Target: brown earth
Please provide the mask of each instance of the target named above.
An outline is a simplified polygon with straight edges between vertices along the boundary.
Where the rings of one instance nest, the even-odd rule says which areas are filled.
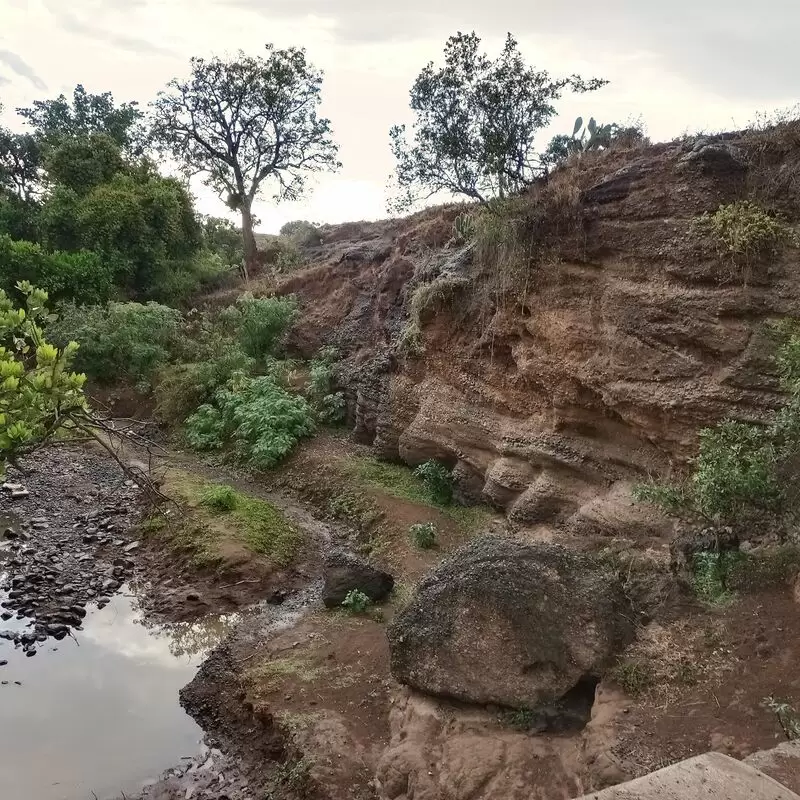
[[[754,198],[795,224],[800,218],[800,136],[791,128],[591,154],[524,198],[537,256],[523,270],[507,268],[498,254],[449,242],[459,205],[432,210],[401,220],[325,227],[308,268],[281,280],[277,292],[297,294],[304,314],[289,344],[304,356],[332,343],[343,353],[339,379],[346,396],[353,438],[325,434],[301,446],[279,472],[251,479],[259,491],[297,499],[331,522],[334,542],[349,542],[396,576],[398,588],[382,612],[359,618],[314,611],[276,632],[254,618],[214,655],[183,694],[187,706],[220,745],[258,775],[279,766],[282,796],[390,798],[400,800],[502,800],[573,797],[713,748],[742,758],[785,737],[778,719],[763,703],[771,695],[799,707],[797,605],[790,586],[774,581],[744,588],[722,609],[699,604],[670,568],[674,522],[631,500],[630,486],[648,474],[677,474],[695,450],[697,430],[726,416],[758,419],[781,402],[764,322],[796,313],[800,292],[796,247],[779,250],[769,261],[736,266],[696,231],[694,219],[735,199]],[[455,548],[488,526],[498,533],[599,552],[625,566],[626,587],[644,609],[636,643],[597,687],[591,720],[583,730],[536,734],[498,708],[467,707],[411,692],[391,679],[384,626],[418,579]],[[457,517],[410,494],[402,474],[376,472],[370,457],[413,465],[436,457],[455,469],[460,500],[487,503],[498,511]],[[408,526],[430,520],[439,528],[439,548],[423,553],[409,543]],[[312,549],[303,569],[310,585],[319,574],[319,549]],[[409,332],[419,322],[418,346],[408,346]],[[763,531],[753,527],[741,538],[759,540]],[[274,291],[267,278],[250,289]],[[430,301],[418,312],[421,291]]]

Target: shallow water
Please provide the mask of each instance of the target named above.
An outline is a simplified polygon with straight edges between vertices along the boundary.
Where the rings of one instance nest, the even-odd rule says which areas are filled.
[[[185,756],[193,755],[199,749],[203,732],[179,706],[178,691],[191,679],[205,654],[236,621],[235,616],[208,618],[200,623],[146,628],[133,598],[123,590],[102,611],[90,606],[82,631],[74,631],[75,638],[45,642],[31,659],[5,639],[0,641],[0,659],[9,663],[0,667],[0,791],[1,800],[85,800],[120,796],[122,792],[133,793]],[[0,628],[9,629],[26,625],[26,620],[0,624]]]

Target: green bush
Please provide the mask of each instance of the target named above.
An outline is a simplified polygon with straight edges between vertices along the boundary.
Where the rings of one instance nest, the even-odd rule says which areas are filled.
[[[305,399],[289,393],[267,376],[251,378],[241,376],[230,381],[227,386],[215,393],[213,405],[207,404],[202,406],[186,420],[186,436],[191,446],[201,450],[218,449],[232,445],[236,457],[241,461],[261,469],[273,467],[292,450],[300,438],[314,432],[313,414]]]
[[[727,420],[714,427],[700,430],[700,450],[695,462],[691,481],[695,504],[702,513],[708,516],[730,517],[747,508],[774,510],[780,505],[782,490],[777,477],[775,448],[769,429],[756,425]]]
[[[5,235],[0,235],[0,288],[11,293],[19,281],[27,281],[48,292],[50,300],[68,300],[89,304],[103,302],[109,299],[115,292],[113,269],[96,253],[84,250],[72,253],[60,252],[48,252],[37,244],[25,241],[16,241]]]
[[[238,301],[236,307],[240,315],[237,326],[239,340],[245,353],[256,359],[262,360],[272,354],[287,330],[297,317],[297,301],[291,297],[254,298],[245,296]]]
[[[410,536],[414,544],[421,549],[430,549],[436,545],[437,539],[437,531],[436,526],[432,523],[420,523],[411,525],[409,529]]]
[[[59,317],[49,326],[48,332],[55,342],[65,343],[74,338],[81,345],[76,358],[76,367],[101,383],[110,383],[125,379],[138,383],[149,382],[156,370],[169,361],[180,329],[181,315],[177,310],[154,303],[108,303],[107,305],[82,308],[72,305],[64,306]]]
[[[729,576],[734,566],[744,558],[743,554],[738,551],[706,551],[694,554],[691,564],[692,580],[692,587],[695,593],[700,599],[715,605],[722,605],[730,601],[733,597],[733,593],[728,585]]]
[[[453,492],[453,481],[451,472],[446,466],[435,460],[431,459],[418,466],[412,473],[422,481],[432,501],[437,504],[446,505],[452,502]]]
[[[254,360],[247,356],[236,344],[224,343],[225,347],[203,359],[188,363],[177,363],[161,370],[155,383],[156,415],[165,422],[174,424],[184,422],[188,416],[200,406],[211,401],[215,392],[238,374],[249,375],[254,366]]]
[[[795,235],[791,227],[783,221],[770,215],[756,203],[745,200],[721,206],[713,214],[706,213],[694,222],[697,230],[710,236],[716,241],[720,254],[730,257],[737,261],[748,263],[774,252],[779,245],[795,241]]]
[[[280,230],[280,234],[285,237],[298,246],[303,247],[319,246],[322,238],[321,232],[318,227],[307,221],[303,220],[296,220],[285,223]]]
[[[370,597],[360,590],[355,589],[348,592],[341,605],[348,613],[355,614],[362,614],[367,611],[371,604]]]
[[[309,373],[309,382],[306,395],[320,423],[334,425],[343,421],[346,406],[343,392],[334,392],[334,364],[339,355],[334,348],[327,347],[321,349],[311,363]]]
[[[203,493],[201,497],[201,503],[205,506],[219,512],[226,512],[234,510],[237,505],[237,501],[238,497],[236,491],[231,487],[227,485],[215,485],[207,488]]]

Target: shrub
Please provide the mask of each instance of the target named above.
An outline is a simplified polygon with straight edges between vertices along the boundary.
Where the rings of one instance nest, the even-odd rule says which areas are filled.
[[[0,288],[11,293],[19,281],[28,281],[46,291],[52,300],[70,300],[81,303],[99,303],[108,300],[115,292],[113,269],[95,252],[82,250],[72,253],[45,251],[40,245],[25,241],[16,241],[7,236],[0,235]]]
[[[177,339],[181,318],[177,310],[151,302],[146,304],[132,303],[110,303],[106,305],[81,308],[71,305],[64,307],[58,320],[52,323],[48,330],[54,341],[63,343],[75,338],[81,345],[76,358],[76,366],[99,382],[108,383],[124,378],[137,382],[148,382],[156,370],[168,361]]]
[[[451,473],[446,466],[435,460],[431,459],[418,466],[414,471],[414,475],[422,481],[432,501],[438,504],[446,505],[452,502],[453,490],[453,481]]]
[[[783,221],[770,215],[756,203],[744,200],[725,205],[721,205],[716,212],[704,214],[694,222],[697,230],[710,236],[715,240],[720,254],[731,258],[737,263],[748,264],[774,252],[779,245],[795,242],[795,236],[791,227]]]
[[[323,424],[337,424],[343,420],[346,406],[343,393],[333,391],[334,385],[334,364],[338,354],[335,348],[328,347],[321,349],[317,355],[311,362],[309,374],[309,384],[306,394],[319,422]]]
[[[355,614],[364,614],[371,605],[371,599],[362,591],[355,589],[348,592],[341,605],[348,613]]]
[[[259,468],[271,468],[290,452],[300,438],[312,434],[314,429],[313,415],[305,399],[289,393],[267,376],[251,378],[241,376],[232,380],[223,388],[216,392],[213,405],[207,404],[202,406],[186,420],[186,435],[190,445],[200,450],[217,449],[233,444],[234,453],[239,460]]]
[[[303,220],[298,220],[285,223],[280,230],[280,234],[288,239],[293,243],[300,247],[307,247],[318,246],[321,242],[322,237],[321,232],[318,227],[307,221]]]
[[[219,512],[226,512],[234,510],[237,505],[237,494],[232,487],[225,485],[215,485],[207,488],[203,493],[201,497],[201,503],[209,508]]]
[[[700,599],[715,605],[721,605],[730,601],[733,597],[733,593],[728,586],[728,577],[732,569],[744,556],[737,551],[707,551],[694,554],[691,565],[693,590]]]
[[[218,353],[210,354],[205,359],[188,363],[172,364],[159,372],[155,385],[156,414],[161,420],[171,423],[181,423],[199,406],[212,400],[215,392],[238,374],[250,374],[254,365],[254,360],[249,357],[235,344],[225,343]]]
[[[436,527],[432,522],[420,523],[411,525],[409,529],[410,536],[414,544],[421,549],[429,549],[435,546],[437,539],[437,531]]]
[[[263,360],[274,351],[281,338],[297,316],[297,304],[293,297],[256,298],[245,296],[238,301],[236,307],[240,314],[237,326],[238,338],[245,353],[254,358]]]

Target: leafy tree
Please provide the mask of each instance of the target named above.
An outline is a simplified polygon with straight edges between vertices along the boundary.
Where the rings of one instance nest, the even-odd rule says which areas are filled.
[[[0,291],[0,472],[8,462],[14,464],[20,456],[47,441],[61,428],[73,424],[73,415],[85,408],[83,389],[85,377],[69,370],[79,345],[71,341],[62,350],[47,342],[41,326],[47,316],[47,293],[21,282],[17,287],[25,298],[25,308],[16,308],[5,292]]]
[[[545,164],[535,148],[535,135],[549,123],[555,113],[554,104],[566,89],[581,93],[601,88],[607,81],[595,78],[585,80],[577,75],[554,79],[546,72],[527,66],[513,37],[509,34],[501,54],[495,61],[479,51],[480,39],[475,33],[460,33],[448,39],[444,50],[445,66],[437,67],[431,62],[420,73],[411,90],[411,107],[416,116],[411,144],[407,141],[405,125],[395,126],[390,131],[392,151],[396,159],[396,179],[402,194],[399,205],[406,206],[441,191],[464,195],[484,203],[494,197],[502,198],[521,190],[545,170]]]
[[[63,140],[48,152],[45,159],[48,183],[55,184],[68,188],[83,196],[100,184],[109,182],[117,174],[126,170],[126,166],[119,145],[112,137],[104,133],[78,136]]]
[[[183,164],[187,174],[203,173],[207,185],[227,198],[228,205],[241,213],[245,261],[249,268],[257,259],[252,206],[266,181],[272,181],[276,199],[295,199],[301,195],[309,172],[338,168],[337,147],[331,139],[330,120],[317,116],[323,75],[307,62],[304,49],[277,50],[267,44],[267,57],[252,57],[241,52],[232,60],[193,58],[191,64],[191,77],[186,81],[172,80],[153,104],[153,137],[161,149]]]
[[[36,138],[49,144],[54,144],[66,138],[90,136],[94,134],[105,134],[112,138],[120,147],[133,152],[139,152],[143,143],[141,122],[144,116],[136,102],[116,104],[111,93],[94,94],[87,92],[80,83],[75,89],[71,101],[63,94],[54,100],[34,101],[31,107],[17,109],[18,114],[24,118],[32,129]]]
[[[241,264],[243,256],[241,232],[228,219],[211,216],[202,216],[201,221],[205,244],[211,251],[219,255],[225,265],[229,266]]]
[[[41,166],[41,149],[39,143],[35,137],[29,134],[20,134],[14,133],[4,127],[0,127],[0,192],[9,192],[24,201],[30,201],[34,196]]]

